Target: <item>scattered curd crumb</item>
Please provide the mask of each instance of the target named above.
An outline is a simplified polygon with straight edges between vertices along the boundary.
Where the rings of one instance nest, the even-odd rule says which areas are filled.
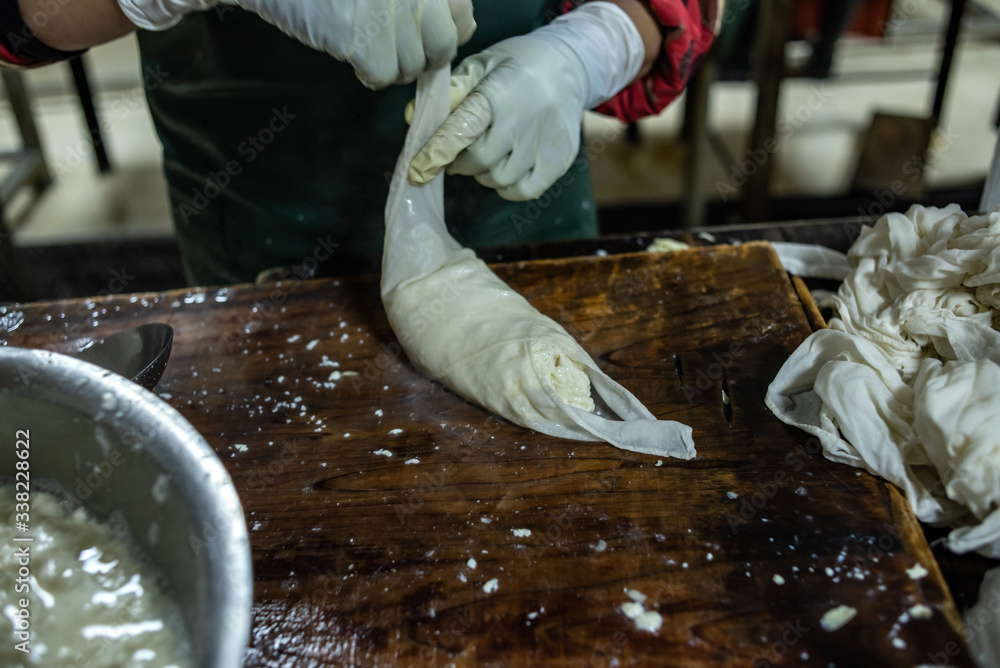
[[[477,560],[473,557],[471,557],[467,562],[467,566],[471,569],[476,569],[477,565]]]
[[[245,452],[248,450],[248,446],[246,444],[238,443],[234,445],[235,449],[240,452]]]
[[[658,467],[662,466],[663,462],[663,460],[659,458],[655,464],[656,467]]]
[[[607,544],[605,540],[601,539],[594,545],[589,546],[597,552],[602,552],[606,550]]]
[[[389,435],[394,435],[392,436],[398,435],[403,433],[403,430],[399,428],[396,428],[389,431]]]
[[[374,451],[373,454],[381,456],[390,457],[394,455],[391,451],[384,449],[379,449],[381,450]]]
[[[929,574],[927,570],[918,562],[912,568],[906,569],[907,574],[911,579],[916,580],[925,577]]]
[[[646,595],[634,589],[631,589],[626,591],[629,598],[638,603],[643,604],[647,599]]]
[[[905,641],[898,637],[893,639],[892,643],[895,648],[900,649],[905,649],[907,645]]]
[[[301,338],[301,335],[297,334],[292,336],[287,339],[287,343],[294,343],[298,342]]]
[[[908,612],[913,619],[930,619],[933,615],[933,610],[929,607],[923,604],[916,604],[910,608]]]
[[[486,524],[490,524],[492,520],[489,518],[484,516],[480,518],[480,522]]]
[[[522,538],[530,537],[532,533],[530,529],[510,529],[514,536]]]
[[[306,345],[307,350],[312,350],[319,344],[320,340],[319,339],[315,339],[311,341]]]
[[[404,462],[405,465],[410,465],[419,464],[420,462],[419,458],[414,457]]]
[[[714,558],[714,554],[710,552],[706,555],[706,559],[711,562]]]
[[[285,376],[282,375],[277,378],[277,382],[279,383],[283,383],[285,379]]]
[[[835,631],[843,627],[856,616],[857,612],[855,608],[845,605],[841,605],[826,612],[821,619],[821,625],[823,629],[829,632]]]
[[[530,620],[534,620],[535,619],[539,616],[539,612],[531,612],[527,614],[527,618]]]
[[[738,498],[738,494],[732,491],[728,491],[726,494],[727,496],[730,500],[734,500]]]
[[[342,376],[341,372],[339,371],[334,371],[328,376],[328,381],[335,381],[339,380]]]
[[[662,625],[662,617],[658,612],[652,611],[647,611],[637,617],[634,621],[638,629],[654,633],[660,629]]]
[[[658,613],[654,611],[646,611],[643,605],[646,599],[644,595],[634,590],[629,590],[628,593],[633,600],[625,602],[620,607],[621,612],[627,617],[634,621],[637,629],[653,632],[658,631],[662,625],[662,616]]]
[[[463,583],[467,582],[467,576],[463,573],[459,573],[458,578]]]
[[[376,417],[381,417],[383,416],[383,412],[382,409],[376,409],[374,413]]]
[[[775,574],[772,579],[774,583],[780,586],[785,584],[785,579],[779,574]]]
[[[630,619],[636,619],[637,617],[645,612],[644,607],[641,603],[633,601],[624,602],[620,607],[621,611]]]
[[[485,583],[481,589],[486,593],[492,593],[498,590],[498,578],[493,578]]]
[[[344,436],[344,438],[348,438],[350,437],[350,433],[345,433]]]

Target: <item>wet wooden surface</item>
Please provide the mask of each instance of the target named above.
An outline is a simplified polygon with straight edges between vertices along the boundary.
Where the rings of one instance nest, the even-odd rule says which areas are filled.
[[[600,444],[571,442],[530,433],[492,416],[418,375],[400,354],[382,312],[376,278],[362,277],[23,305],[0,312],[0,342],[69,351],[82,336],[95,338],[141,322],[165,321],[175,328],[174,350],[157,393],[190,420],[222,457],[242,498],[250,534],[256,581],[254,624],[246,666],[610,666],[864,666],[917,665],[945,655],[952,665],[970,665],[959,633],[954,606],[917,523],[898,492],[868,474],[822,459],[816,442],[777,421],[762,404],[767,383],[811,329],[798,296],[767,245],[754,243],[669,253],[527,262],[500,266],[497,273],[576,336],[606,372],[630,389],[658,416],[691,424],[699,456],[691,461],[660,460]],[[628,590],[640,591],[664,623],[656,633],[640,629],[620,611]],[[822,615],[841,604],[854,607],[858,615],[839,631],[823,630]],[[932,608],[929,620],[905,615],[916,603]],[[919,562],[930,574],[914,580],[905,571]]]

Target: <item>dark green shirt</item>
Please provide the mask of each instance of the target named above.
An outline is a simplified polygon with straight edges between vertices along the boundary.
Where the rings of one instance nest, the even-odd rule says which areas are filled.
[[[224,284],[252,281],[264,268],[297,266],[327,274],[377,270],[380,263],[388,182],[407,132],[402,110],[415,93],[413,84],[372,92],[359,82],[350,66],[298,43],[249,12],[221,5],[217,9],[190,15],[172,30],[139,34],[150,108],[163,148],[164,165],[177,235],[192,284]],[[470,177],[446,177],[446,219],[453,234],[463,245],[474,246],[592,236],[598,231],[586,159],[581,157],[550,191],[534,202],[508,202]],[[462,48],[458,60],[507,37],[527,33],[556,15],[557,0],[480,0],[474,4],[478,28],[471,42]]]

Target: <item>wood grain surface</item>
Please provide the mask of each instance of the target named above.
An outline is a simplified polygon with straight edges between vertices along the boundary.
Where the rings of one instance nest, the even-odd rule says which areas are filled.
[[[386,323],[375,277],[297,282],[23,305],[0,313],[0,343],[65,351],[130,325],[162,320],[175,328],[174,350],[157,393],[186,417],[219,453],[241,495],[250,534],[256,581],[253,631],[246,666],[894,666],[929,664],[970,665],[955,608],[917,523],[898,491],[866,473],[824,460],[814,439],[781,424],[762,404],[766,387],[788,355],[812,331],[799,298],[767,243],[667,253],[525,262],[498,266],[497,273],[576,336],[607,373],[627,387],[658,417],[691,424],[699,456],[691,461],[660,460],[596,443],[570,442],[532,433],[511,425],[424,379],[408,365]],[[663,616],[659,631],[642,630],[620,611],[631,589],[646,595],[645,609]],[[839,631],[822,628],[823,614],[843,604],[858,611]],[[927,620],[906,614],[917,603],[932,609]],[[906,571],[919,562],[930,574],[915,580]]]

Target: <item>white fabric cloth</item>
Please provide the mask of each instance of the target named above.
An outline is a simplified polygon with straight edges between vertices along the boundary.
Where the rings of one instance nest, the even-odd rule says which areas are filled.
[[[851,269],[836,295],[823,303],[836,311],[829,328],[812,334],[786,362],[769,388],[765,402],[780,419],[818,436],[829,459],[867,469],[902,488],[921,521],[953,524],[947,546],[960,553],[974,550],[1000,558],[1000,331],[1000,211],[970,218],[954,205],[942,209],[913,206],[905,215],[892,212],[864,231],[847,254]]]
[[[818,245],[771,241],[770,245],[775,249],[784,268],[790,273],[797,276],[842,280],[849,274],[851,268],[844,254]]]
[[[583,440],[602,440],[635,452],[688,459],[695,455],[691,428],[677,422],[657,420],[632,394],[601,372],[591,358],[561,326],[539,312],[500,279],[471,250],[463,248],[448,234],[443,215],[443,174],[422,187],[411,184],[405,177],[411,158],[449,112],[449,71],[445,68],[419,77],[415,115],[392,180],[386,210],[386,235],[382,271],[381,292],[389,322],[412,363],[428,377],[439,381],[460,395],[524,427],[555,436]],[[605,417],[594,410],[593,389],[614,415]]]

